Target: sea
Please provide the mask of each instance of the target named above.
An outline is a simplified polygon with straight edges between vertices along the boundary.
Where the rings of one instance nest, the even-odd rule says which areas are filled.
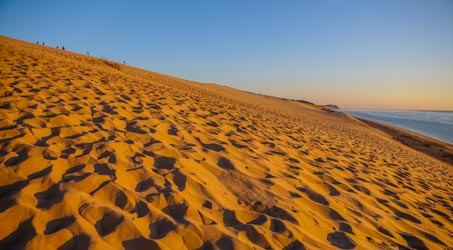
[[[344,109],[339,111],[358,117],[376,121],[385,123],[410,130],[448,143],[453,145],[453,111],[422,111],[400,110],[372,110]]]

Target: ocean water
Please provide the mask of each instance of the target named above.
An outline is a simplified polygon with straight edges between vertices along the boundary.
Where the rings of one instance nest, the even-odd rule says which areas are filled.
[[[396,110],[338,110],[340,111],[354,116],[377,121],[400,127],[434,138],[441,140],[448,143],[453,144],[453,111],[418,111]]]

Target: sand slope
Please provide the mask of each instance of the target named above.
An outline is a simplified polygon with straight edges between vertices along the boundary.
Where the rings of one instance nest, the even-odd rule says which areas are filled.
[[[196,83],[103,60],[0,37],[0,249],[339,249],[446,249],[453,244],[453,172],[450,166],[411,149],[341,114],[323,111],[300,103],[248,93],[221,86]]]

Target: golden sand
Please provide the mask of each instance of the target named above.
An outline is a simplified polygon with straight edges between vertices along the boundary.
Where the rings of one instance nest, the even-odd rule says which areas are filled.
[[[412,149],[343,114],[324,111],[306,104],[254,94],[212,84],[202,84],[139,69],[92,57],[0,37],[0,249],[339,249],[446,249],[453,244],[453,172],[451,166]]]

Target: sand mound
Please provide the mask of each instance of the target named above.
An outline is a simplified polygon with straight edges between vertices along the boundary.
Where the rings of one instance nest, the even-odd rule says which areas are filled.
[[[0,37],[0,50],[0,249],[334,249],[443,249],[453,244],[453,175],[450,166],[411,149],[341,114],[323,111],[302,103],[248,93],[217,85],[196,83],[103,60]]]

